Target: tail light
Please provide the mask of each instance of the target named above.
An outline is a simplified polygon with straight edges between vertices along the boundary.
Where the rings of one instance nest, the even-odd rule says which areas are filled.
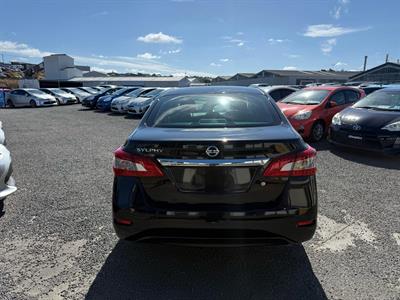
[[[147,177],[161,177],[165,175],[163,173],[156,163],[151,158],[132,154],[125,152],[122,148],[118,148],[114,153],[113,169],[115,176],[124,176]]]
[[[316,174],[316,167],[315,163],[316,159],[316,150],[309,145],[308,148],[300,153],[284,155],[273,160],[271,162],[265,170],[264,172],[264,176],[284,177],[293,176],[310,176]]]

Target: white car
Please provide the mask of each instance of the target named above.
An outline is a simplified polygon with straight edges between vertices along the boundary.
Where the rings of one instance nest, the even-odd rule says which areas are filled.
[[[65,104],[70,104],[77,103],[78,101],[77,97],[61,89],[57,88],[41,88],[40,90],[46,93],[55,97],[57,101],[58,105]]]
[[[57,105],[57,101],[55,97],[37,89],[15,89],[8,94],[7,101],[7,106],[12,107],[20,107],[29,106],[33,107],[44,106],[50,106]]]
[[[116,98],[112,100],[111,105],[111,111],[117,113],[126,113],[127,111],[127,104],[133,99],[139,96],[148,91],[154,90],[156,88],[139,88],[129,93],[122,96]]]
[[[143,115],[147,110],[150,106],[156,97],[160,95],[163,92],[171,88],[157,88],[136,98],[128,104],[127,109],[127,113],[133,115]]]
[[[13,193],[17,190],[14,179],[12,177],[12,162],[11,158],[10,153],[3,143],[5,142],[4,133],[2,129],[2,125],[0,121],[0,214],[2,211],[2,201],[8,196]]]
[[[78,103],[79,103],[85,98],[91,95],[90,93],[82,90],[78,88],[61,88],[66,92],[72,94],[78,99]]]

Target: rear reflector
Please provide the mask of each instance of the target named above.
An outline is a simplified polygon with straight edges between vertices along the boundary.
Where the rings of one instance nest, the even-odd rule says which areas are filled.
[[[313,225],[315,224],[315,220],[306,220],[302,221],[298,221],[297,223],[297,227],[303,227]]]
[[[284,177],[293,176],[310,176],[316,174],[316,168],[315,164],[316,156],[316,150],[309,145],[308,148],[300,153],[292,154],[285,155],[272,160],[264,172],[264,176]]]
[[[157,164],[152,158],[133,154],[126,152],[121,148],[118,148],[114,153],[113,169],[115,176],[124,176],[147,177],[161,177],[165,175],[163,173]]]
[[[115,221],[117,224],[126,225],[131,225],[132,223],[132,221],[128,219],[126,219],[116,218]]]

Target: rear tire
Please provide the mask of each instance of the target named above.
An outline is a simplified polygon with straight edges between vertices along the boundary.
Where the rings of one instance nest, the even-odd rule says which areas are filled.
[[[310,137],[311,141],[316,142],[318,142],[322,140],[324,136],[325,132],[325,128],[324,124],[320,121],[318,121],[314,123],[311,129]]]
[[[32,100],[30,101],[30,105],[32,108],[36,108],[37,106],[36,101]]]
[[[13,101],[9,99],[7,102],[7,106],[11,108],[15,108],[15,106],[13,102],[11,102]]]

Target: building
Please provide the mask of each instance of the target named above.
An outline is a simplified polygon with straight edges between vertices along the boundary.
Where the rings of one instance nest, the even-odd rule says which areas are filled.
[[[323,70],[319,71],[282,70],[263,70],[257,73],[238,73],[228,78],[225,76],[218,76],[212,81],[211,85],[233,85],[246,86],[253,84],[260,83],[270,85],[303,85],[311,83],[329,83],[327,82],[344,83],[352,76],[356,75],[358,72]]]
[[[391,62],[388,62],[357,74],[349,78],[349,81],[358,82],[370,82],[389,83],[393,83],[400,82],[400,64]]]
[[[132,76],[124,77],[109,76],[105,77],[76,77],[71,79],[67,81],[65,86],[95,86],[107,84],[110,85],[136,86],[151,87],[186,87],[190,86],[190,80],[186,76],[174,77],[138,77]]]
[[[81,77],[84,71],[82,70],[90,71],[90,67],[82,66],[75,66],[73,58],[65,54],[54,54],[47,56],[43,57],[44,66],[44,70],[45,80],[68,80],[75,77]]]

